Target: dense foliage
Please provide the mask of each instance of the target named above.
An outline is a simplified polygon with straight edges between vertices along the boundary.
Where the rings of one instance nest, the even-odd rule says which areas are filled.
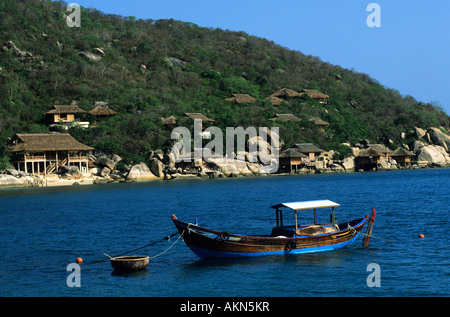
[[[134,18],[104,14],[94,9],[81,8],[81,27],[68,28],[64,16],[67,4],[61,1],[0,0],[0,143],[5,144],[14,133],[48,132],[44,114],[56,104],[64,105],[76,100],[81,109],[90,110],[95,101],[107,101],[118,114],[108,119],[98,119],[94,127],[87,129],[71,129],[70,133],[82,142],[107,152],[117,153],[130,162],[145,161],[149,149],[165,148],[171,132],[165,128],[160,120],[174,114],[178,119],[186,112],[200,112],[215,120],[214,125],[223,128],[230,126],[279,126],[282,138],[286,146],[296,142],[313,142],[325,149],[338,149],[342,142],[353,142],[363,138],[382,143],[392,140],[395,145],[406,142],[400,138],[401,132],[407,132],[414,127],[444,126],[448,128],[449,118],[441,109],[417,101],[411,97],[403,97],[395,90],[387,89],[369,76],[323,62],[318,58],[284,48],[270,41],[239,32],[203,28],[194,24],[172,20],[138,20]],[[331,97],[326,105],[308,98],[290,99],[287,105],[275,106],[264,99],[283,86],[298,91],[304,88],[317,89]],[[254,104],[235,104],[225,101],[233,93],[247,93],[259,100]],[[12,41],[21,50],[30,52],[34,57],[21,61],[10,48],[2,47],[6,41]],[[277,113],[294,113],[302,122],[281,122],[268,120]],[[101,48],[105,54],[100,61],[91,61],[80,55],[80,51],[95,52],[95,48]],[[308,120],[314,116],[331,123],[323,133]],[[185,119],[184,124],[193,124]]]

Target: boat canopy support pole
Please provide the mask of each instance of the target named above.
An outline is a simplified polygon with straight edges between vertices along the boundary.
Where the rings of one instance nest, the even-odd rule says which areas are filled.
[[[283,227],[283,219],[282,210],[278,208],[276,208],[276,223],[277,227],[279,226]]]
[[[297,232],[298,228],[297,213],[297,210],[295,210],[295,229]]]
[[[314,208],[314,224],[317,225],[318,223],[318,219],[317,210],[318,209]]]
[[[332,207],[332,225],[334,226],[336,223],[335,211],[335,207]]]

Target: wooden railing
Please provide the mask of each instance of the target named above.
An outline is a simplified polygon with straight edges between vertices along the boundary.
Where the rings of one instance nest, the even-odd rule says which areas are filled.
[[[27,160],[45,160],[45,156],[35,155],[26,155],[25,158]]]

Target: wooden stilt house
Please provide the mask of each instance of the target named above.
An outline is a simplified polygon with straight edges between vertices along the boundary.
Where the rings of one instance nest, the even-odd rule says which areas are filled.
[[[59,167],[66,166],[75,166],[79,168],[80,172],[87,172],[88,168],[88,161],[87,156],[88,152],[94,150],[94,148],[80,143],[69,134],[51,133],[47,134],[16,134],[9,143],[8,151],[12,152],[12,163],[16,170],[34,174],[41,174],[46,175],[58,171]]]
[[[287,149],[287,150],[282,152],[279,157],[279,162],[280,170],[286,172],[296,172],[300,169],[303,164],[305,164],[304,160],[308,158],[308,156],[302,153],[298,152],[298,150],[291,148]]]

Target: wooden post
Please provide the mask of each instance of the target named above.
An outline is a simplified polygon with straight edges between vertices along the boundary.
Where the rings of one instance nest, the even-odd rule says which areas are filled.
[[[365,236],[363,240],[363,244],[362,245],[363,247],[367,247],[369,246],[370,238],[372,231],[376,214],[376,210],[374,209],[372,209],[372,214],[370,218],[369,217],[369,221]]]

